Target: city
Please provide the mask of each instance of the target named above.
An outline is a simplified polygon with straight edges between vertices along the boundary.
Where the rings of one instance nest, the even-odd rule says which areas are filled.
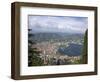
[[[73,64],[77,64],[81,63],[79,62],[81,58],[81,54],[77,56],[69,56],[69,54],[63,54],[58,51],[60,47],[61,48],[66,47],[66,48],[70,45],[68,44],[73,44],[71,43],[76,44],[82,45],[83,44],[83,40],[78,40],[74,41],[76,40],[72,40],[66,41],[68,40],[64,41],[60,41],[56,42],[58,41],[54,42],[53,40],[51,41],[37,43],[33,45],[32,44],[32,48],[37,48],[38,51],[42,53],[39,54],[40,59],[41,57],[44,63],[44,65],[62,65]]]

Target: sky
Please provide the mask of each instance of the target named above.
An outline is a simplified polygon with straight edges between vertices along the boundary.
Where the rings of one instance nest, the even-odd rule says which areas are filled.
[[[70,33],[84,33],[88,27],[88,18],[86,17],[78,17],[64,16],[47,16],[43,15],[45,16],[41,15],[29,15],[28,18],[28,26],[30,27],[27,27],[33,30],[31,31],[35,33],[42,32],[51,32],[49,33],[54,32]]]

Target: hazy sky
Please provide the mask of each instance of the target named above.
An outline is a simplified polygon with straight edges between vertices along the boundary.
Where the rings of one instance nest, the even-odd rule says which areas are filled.
[[[71,33],[69,32],[74,33],[84,33],[85,31],[88,27],[88,18],[86,17],[76,17],[62,16],[41,16],[35,15],[31,15],[28,17],[29,23],[29,28],[31,28],[33,32],[62,32]]]

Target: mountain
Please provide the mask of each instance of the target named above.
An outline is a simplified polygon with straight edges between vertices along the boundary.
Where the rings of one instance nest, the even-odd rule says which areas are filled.
[[[33,41],[35,41],[39,42],[44,41],[57,40],[73,40],[82,39],[84,35],[82,34],[75,33],[77,34],[71,33],[33,33],[33,38],[32,36]]]

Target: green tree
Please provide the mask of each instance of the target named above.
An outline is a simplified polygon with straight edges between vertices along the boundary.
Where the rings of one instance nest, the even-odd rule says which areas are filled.
[[[32,37],[35,36],[31,33],[32,29],[28,29],[28,66],[39,66],[43,65],[43,61],[39,56],[39,55],[41,52],[36,49],[38,48],[32,48],[32,45],[35,44],[36,44],[36,43],[32,41]]]
[[[84,38],[84,43],[83,50],[82,59],[82,63],[85,64],[87,63],[88,57],[88,30],[86,30]]]

